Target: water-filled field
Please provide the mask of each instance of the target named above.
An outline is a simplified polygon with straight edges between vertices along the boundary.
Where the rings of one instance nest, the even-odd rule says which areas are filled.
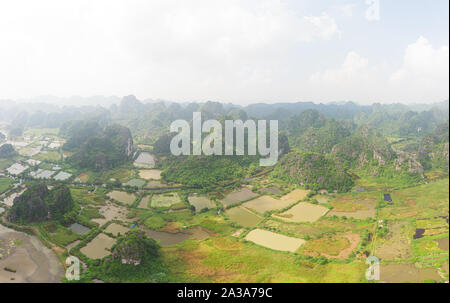
[[[180,197],[175,193],[169,193],[167,194],[157,194],[152,196],[151,201],[151,206],[155,208],[162,207],[169,207],[177,203],[180,203],[181,201]]]
[[[226,213],[230,219],[230,220],[235,222],[245,227],[250,227],[254,226],[260,222],[263,218],[253,213],[249,210],[245,209],[244,207],[238,206],[239,207],[234,207],[230,209],[226,210]]]
[[[87,227],[77,223],[73,223],[73,224],[69,226],[69,229],[73,232],[77,234],[82,235],[86,234],[90,232],[90,228]]]
[[[152,169],[148,170],[139,170],[139,177],[143,179],[150,180],[160,180],[161,178],[161,176],[162,170],[155,169]]]
[[[298,189],[296,189],[291,192],[287,194],[280,198],[282,200],[290,201],[291,203],[296,202],[300,200],[302,200],[307,197],[307,196],[310,191],[308,190]]]
[[[69,179],[72,175],[72,174],[65,172],[62,171],[60,172],[53,177],[55,180],[62,181]]]
[[[36,237],[12,230],[0,225],[0,283],[7,283],[11,282],[22,283],[30,282],[39,283],[53,283],[60,282],[64,274],[62,266],[57,257],[53,252],[42,244]],[[3,269],[6,267],[17,271],[12,273]]]
[[[208,197],[193,195],[195,196],[192,196],[188,197],[189,203],[195,207],[196,212],[198,212],[206,208],[208,209],[217,207],[216,206],[210,199],[206,198]]]
[[[129,212],[127,208],[116,204],[111,202],[106,202],[105,206],[100,207],[99,210],[100,214],[104,216],[106,218],[96,218],[91,220],[101,225],[102,225],[109,221],[114,220],[118,220],[126,222],[127,222],[131,219],[126,218]]]
[[[286,235],[279,234],[264,230],[259,229],[255,229],[246,235],[245,239],[249,241],[253,242],[259,245],[267,247],[275,250],[295,252],[298,248],[306,242],[305,240],[297,238],[285,236]]]
[[[107,249],[111,249],[115,242],[115,239],[112,238],[102,233],[98,235],[90,242],[85,246],[80,249],[80,251],[88,257],[92,259],[100,259],[106,256],[110,255],[111,252]]]
[[[147,183],[143,180],[139,179],[132,179],[122,185],[126,186],[137,187],[139,188],[145,185]]]
[[[130,205],[135,201],[136,197],[134,194],[121,191],[114,190],[107,194],[107,196],[122,203]]]
[[[442,280],[436,269],[430,268],[418,268],[413,264],[381,264],[380,269],[380,281],[394,283],[421,283],[428,280],[438,281]]]
[[[138,206],[138,208],[150,208],[149,201],[150,203],[151,198],[152,197],[148,195],[144,197],[143,197],[140,202]]]
[[[278,215],[273,215],[276,217],[285,221],[292,222],[314,222],[327,213],[330,210],[326,207],[305,202],[301,202],[288,210]]]
[[[115,223],[111,223],[105,230],[105,232],[113,234],[114,236],[118,236],[119,233],[123,235],[124,234],[130,229],[122,225]]]
[[[146,188],[154,189],[159,188],[164,188],[168,187],[168,185],[157,180],[151,180],[146,184]]]
[[[234,191],[225,196],[221,201],[224,206],[227,206],[236,203],[244,201],[255,197],[259,195],[253,192],[249,189],[245,187],[244,188],[237,190]]]

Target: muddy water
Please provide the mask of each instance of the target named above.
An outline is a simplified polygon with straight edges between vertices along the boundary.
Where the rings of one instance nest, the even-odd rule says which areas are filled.
[[[418,228],[418,230],[417,228],[413,237],[414,239],[418,239],[423,238],[423,236],[426,230],[421,228]]]
[[[257,198],[243,204],[244,207],[254,210],[261,214],[265,212],[266,211],[271,211],[277,209],[282,209],[288,206],[293,203],[292,200],[286,200],[276,199],[270,196],[262,196]]]
[[[436,269],[428,268],[424,268],[420,269],[415,267],[414,264],[382,264],[380,268],[380,277],[381,281],[385,282],[398,283],[420,283],[429,280],[440,281],[441,279]]]
[[[317,220],[321,217],[325,215],[329,210],[329,209],[323,206],[311,204],[305,202],[301,202],[278,216],[274,215],[276,217],[285,221],[292,222],[313,222]]]
[[[245,239],[249,241],[253,242],[259,245],[267,247],[275,250],[295,252],[298,248],[306,242],[305,240],[297,238],[290,237],[280,234],[274,233],[269,231],[258,229],[254,229],[250,233],[246,235]]]
[[[148,180],[160,180],[161,178],[161,176],[162,170],[152,169],[150,170],[140,170],[139,173],[140,178]]]
[[[46,247],[35,237],[6,228],[0,225],[0,253],[2,256],[0,259],[0,283],[7,283],[11,282],[20,283],[32,282],[49,283],[55,283],[60,282],[64,274],[62,266],[54,253]],[[3,270],[4,266],[16,270],[16,274]]]
[[[121,191],[118,191],[114,190],[106,195],[112,199],[113,199],[125,204],[130,205],[135,201],[136,197],[134,194],[129,193]]]
[[[198,212],[205,208],[209,208],[208,209],[216,207],[216,205],[210,200],[206,197],[200,196],[190,196],[188,199],[190,204],[194,206],[196,211],[197,212]]]
[[[130,219],[127,219],[127,215],[130,211],[126,208],[118,205],[109,201],[107,201],[105,205],[100,208],[99,207],[99,212],[106,218],[100,218],[92,219],[92,221],[102,225],[109,221],[114,220],[118,220],[126,222],[130,221]]]
[[[116,223],[112,223],[105,229],[105,233],[106,232],[113,234],[114,236],[118,236],[119,232],[122,235],[126,233],[129,229],[130,228],[128,228]]]
[[[241,202],[257,196],[259,195],[253,192],[249,189],[247,188],[243,188],[239,190],[236,190],[230,193],[221,200],[222,204],[225,206],[232,205],[230,204]]]
[[[206,238],[210,235],[202,228],[198,226],[191,228],[182,233],[171,233],[160,231],[156,231],[145,228],[142,228],[149,237],[159,242],[163,246],[168,246],[177,244],[188,239],[201,240]]]
[[[112,253],[107,249],[109,249],[114,245],[115,241],[116,240],[102,233],[101,233],[85,246],[80,249],[80,251],[88,257],[92,259],[100,259]]]
[[[84,235],[90,232],[90,228],[87,227],[79,224],[77,223],[75,223],[69,226],[70,231],[71,230],[75,233],[80,235]]]
[[[438,247],[443,250],[449,251],[449,238],[447,237],[445,238],[444,238],[436,240],[438,243]]]

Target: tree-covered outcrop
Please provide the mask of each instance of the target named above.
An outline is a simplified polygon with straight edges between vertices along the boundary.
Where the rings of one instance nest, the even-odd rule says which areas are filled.
[[[346,171],[346,168],[340,165],[332,158],[319,153],[312,153],[306,152],[302,153],[292,152],[281,159],[275,167],[271,175],[273,178],[280,179],[287,182],[303,186],[314,190],[325,189],[330,191],[335,190],[342,192],[350,190],[354,184],[353,179]]]
[[[136,266],[140,265],[146,260],[150,258],[156,258],[158,255],[159,246],[156,241],[152,239],[147,237],[143,231],[139,230],[132,229],[124,235],[119,237],[116,243],[112,249],[112,258],[119,261],[123,264],[132,264]]]
[[[426,169],[443,169],[448,172],[449,170],[449,126],[448,122],[438,126],[435,131],[423,137],[420,142],[417,154],[418,154],[418,159],[422,165]]]
[[[60,131],[62,135],[68,137],[68,141],[62,148],[75,153],[67,160],[73,165],[80,168],[85,168],[99,171],[111,169],[124,163],[131,160],[134,153],[134,147],[132,135],[129,129],[117,124],[110,125],[103,129],[95,122],[76,122],[73,124],[69,124]]]
[[[20,196],[15,199],[12,207],[8,215],[8,220],[17,223],[27,223],[40,222],[50,220],[55,220],[62,223],[66,222],[67,216],[74,208],[74,202],[70,193],[70,190],[64,185],[57,186],[50,191],[45,184],[35,184],[28,187],[26,191]]]
[[[14,148],[11,144],[4,144],[0,146],[0,159],[10,159],[18,155]]]

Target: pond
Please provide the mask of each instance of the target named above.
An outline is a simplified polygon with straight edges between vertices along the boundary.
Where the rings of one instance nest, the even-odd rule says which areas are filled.
[[[80,249],[81,252],[88,257],[92,259],[100,259],[111,254],[112,253],[108,250],[111,249],[115,242],[115,239],[112,238],[102,233],[101,233],[85,246]]]
[[[197,226],[188,229],[184,232],[176,233],[172,233],[161,231],[157,231],[144,228],[143,229],[148,236],[153,239],[160,242],[161,246],[168,246],[177,244],[188,239],[201,240],[207,238],[210,234],[201,227]]]
[[[250,227],[254,226],[260,222],[263,218],[251,212],[251,211],[239,206],[240,207],[234,207],[230,209],[227,209],[225,213],[227,214],[231,221],[233,221],[239,224],[244,227]]]
[[[80,235],[84,235],[90,232],[90,228],[87,227],[77,223],[75,223],[71,225],[70,224],[69,229],[75,233]]]
[[[421,228],[418,228],[418,230],[417,228],[413,237],[413,239],[418,239],[423,238],[424,234],[426,230]]]
[[[255,229],[246,235],[245,239],[249,241],[253,242],[259,245],[270,248],[276,250],[294,252],[302,245],[307,241],[297,238],[291,237],[260,229]]]
[[[119,202],[130,205],[135,201],[136,197],[134,194],[121,191],[114,190],[106,195],[112,199],[116,200]]]
[[[134,166],[138,167],[147,168],[153,168],[155,165],[155,160],[153,155],[147,152],[141,152],[138,157],[134,162]]]

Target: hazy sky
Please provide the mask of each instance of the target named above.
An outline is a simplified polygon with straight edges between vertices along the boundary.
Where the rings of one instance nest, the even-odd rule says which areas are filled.
[[[321,102],[351,100],[361,103],[383,102],[428,103],[441,101],[449,97],[449,0],[443,0],[335,0],[177,0],[72,0],[15,0],[0,2],[0,98],[25,98],[42,95],[72,96],[111,95],[120,96],[134,94],[139,98],[162,98],[176,101],[209,100],[237,103],[311,101]]]

